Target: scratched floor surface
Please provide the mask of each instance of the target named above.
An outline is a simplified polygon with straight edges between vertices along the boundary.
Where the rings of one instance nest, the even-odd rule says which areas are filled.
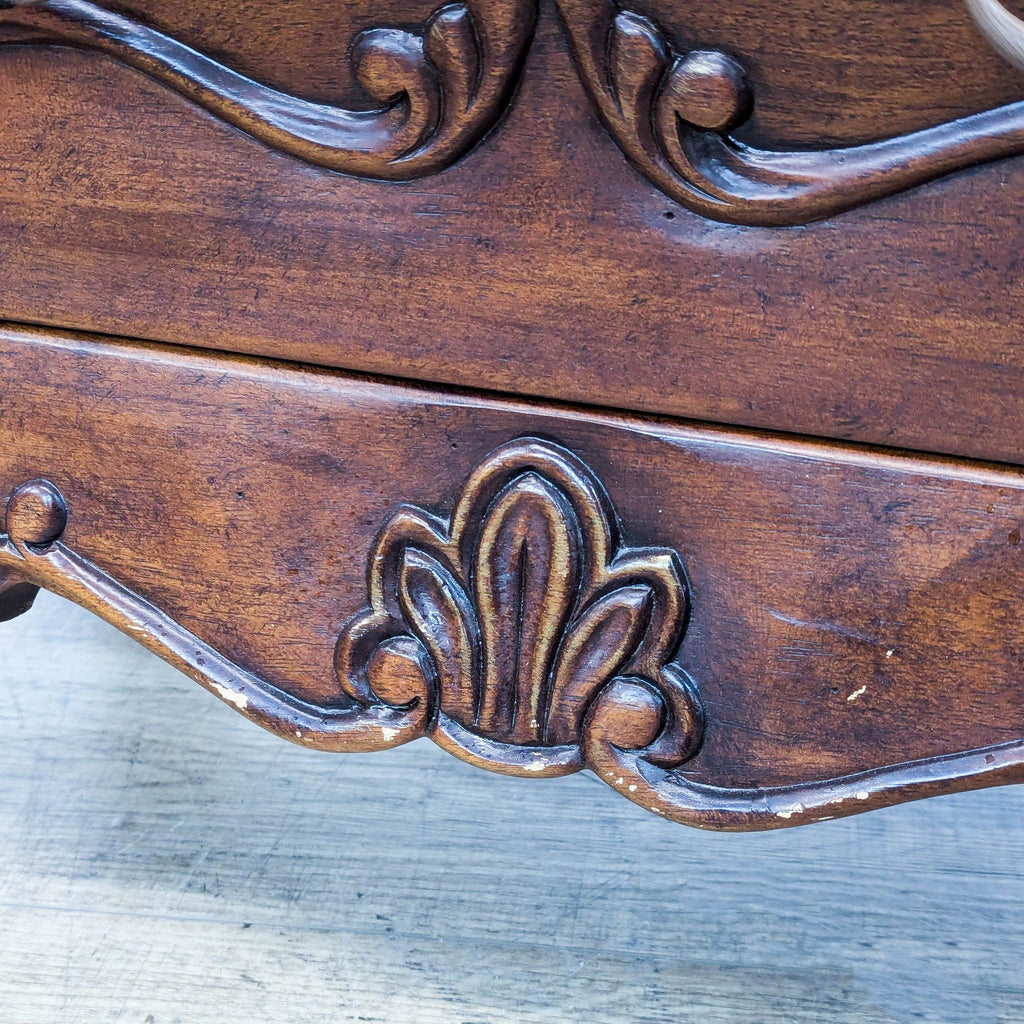
[[[1024,787],[955,797],[767,836],[718,836],[689,831],[645,814],[586,776],[554,781],[504,779],[463,766],[425,741],[387,754],[342,757],[305,752],[265,734],[107,626],[46,594],[28,616],[0,628],[0,990],[2,1024],[129,1022],[140,1024],[339,1024],[382,1021],[394,1024],[647,1024],[891,1024],[1021,1024],[1024,1014]]]

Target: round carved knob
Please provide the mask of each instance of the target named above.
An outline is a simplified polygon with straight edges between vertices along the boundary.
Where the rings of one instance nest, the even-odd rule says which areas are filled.
[[[608,684],[596,697],[588,714],[588,723],[604,741],[622,749],[636,750],[649,746],[655,740],[663,725],[665,713],[665,702],[649,685],[639,679],[617,678]]]
[[[677,60],[666,82],[666,97],[680,117],[696,127],[711,131],[726,132],[736,127],[749,117],[753,104],[753,93],[742,65],[726,54],[716,51],[694,51]]]
[[[16,542],[37,546],[44,546],[58,540],[66,526],[68,513],[65,501],[59,490],[47,480],[33,480],[16,488],[9,497],[6,510],[6,530],[9,537]]]

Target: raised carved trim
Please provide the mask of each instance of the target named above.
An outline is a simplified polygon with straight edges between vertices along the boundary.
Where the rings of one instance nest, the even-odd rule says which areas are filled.
[[[700,828],[743,831],[800,825],[943,793],[1024,781],[1024,740],[893,765],[805,784],[765,788],[728,788],[692,781],[685,763],[697,757],[706,724],[696,686],[674,661],[685,628],[688,590],[678,556],[666,548],[633,548],[622,543],[614,511],[598,479],[579,458],[557,444],[527,437],[498,448],[471,473],[448,517],[406,505],[387,518],[368,561],[368,606],[345,626],[336,646],[339,700],[323,706],[300,700],[228,660],[165,613],[71,549],[63,539],[70,512],[62,494],[49,480],[28,480],[8,495],[0,544],[0,611],[10,615],[25,608],[4,601],[15,589],[44,587],[95,612],[182,671],[256,723],[298,744],[333,751],[371,751],[427,736],[464,760],[506,774],[545,776],[588,768],[611,787],[657,815]]]
[[[684,633],[688,607],[686,587],[679,558],[667,549],[628,548],[619,544],[614,514],[597,478],[569,451],[535,439],[523,439],[495,450],[471,475],[447,520],[410,505],[397,511],[383,527],[370,556],[368,574],[369,607],[345,628],[337,645],[336,669],[347,695],[361,703],[418,701],[430,705],[434,739],[459,757],[507,774],[555,775],[577,770],[585,765],[582,742],[599,705],[617,721],[604,724],[647,760],[669,767],[680,764],[699,747],[704,720],[695,688],[672,660]],[[390,674],[384,663],[401,655],[410,667]],[[415,682],[411,690],[395,693],[395,679]],[[617,695],[609,704],[597,700],[606,690]]]
[[[696,213],[724,222],[765,226],[797,225],[830,216],[979,163],[1024,153],[1024,101],[905,135],[857,146],[803,151],[774,151],[746,145],[731,134],[751,116],[755,94],[739,61],[715,49],[681,54],[651,19],[608,0],[557,0],[580,75],[609,132],[632,163],[664,193]],[[368,112],[309,102],[248,79],[165,34],[85,0],[0,0],[0,24],[21,28],[27,40],[95,49],[168,85],[217,116],[276,149],[334,171],[375,179],[408,180],[443,170],[472,148],[499,119],[512,94],[533,35],[537,0],[466,0],[437,8],[417,35],[394,27],[365,31],[354,42],[351,54],[356,79],[381,106]],[[1005,59],[1024,67],[1024,24],[995,0],[964,0],[982,33]]]
[[[217,116],[272,147],[328,169],[367,178],[407,180],[444,170],[477,143],[500,117],[511,96],[532,37],[536,16],[536,0],[466,0],[445,5],[434,11],[418,34],[395,28],[378,28],[361,33],[352,44],[351,58],[356,79],[380,107],[366,112],[306,101],[247,78],[165,34],[86,0],[0,0],[0,26],[12,25],[27,33],[24,40],[95,49],[160,81]]]
[[[1024,152],[1024,102],[1018,102],[920,131],[859,146],[803,151],[773,151],[746,145],[730,134],[749,118],[755,98],[744,69],[733,57],[715,50],[678,53],[667,35],[651,19],[606,0],[556,0],[567,29],[580,76],[610,134],[631,162],[664,193],[696,213],[724,222],[766,226],[797,225],[824,218],[974,165]],[[983,32],[1003,56],[1018,63],[1024,50],[1024,25],[993,0],[965,0]]]

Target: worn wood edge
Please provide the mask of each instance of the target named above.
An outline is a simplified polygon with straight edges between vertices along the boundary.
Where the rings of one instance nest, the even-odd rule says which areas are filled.
[[[617,698],[614,681],[592,705],[583,739],[586,767],[610,787],[640,806],[673,822],[713,831],[765,831],[817,823],[931,796],[1024,782],[1024,740],[881,767],[806,784],[758,788],[721,787],[690,782],[683,769],[665,770],[615,742],[621,723],[603,706]],[[381,706],[339,708],[319,707],[291,697],[222,656],[159,609],[74,552],[57,538],[34,544],[10,535],[0,537],[0,568],[13,569],[27,582],[75,602],[119,629],[255,723],[289,741],[315,749],[342,752],[370,752],[396,746],[426,733],[452,752],[450,723],[441,722],[440,739],[428,725],[426,701],[413,701],[401,707]],[[508,763],[496,762],[484,752],[466,759],[478,766],[509,774]],[[537,776],[564,774],[557,767],[542,769]]]
[[[0,336],[26,344],[86,354],[92,352],[177,367],[207,368],[213,363],[230,366],[234,373],[271,384],[283,373],[304,377],[328,387],[331,381],[389,387],[395,395],[426,396],[445,404],[472,407],[485,404],[497,410],[518,413],[542,411],[551,418],[623,427],[653,436],[667,429],[682,441],[703,441],[713,434],[715,443],[746,451],[783,454],[814,461],[862,467],[892,468],[906,474],[958,479],[1019,490],[1024,489],[1024,465],[943,453],[732,425],[727,423],[622,410],[604,406],[455,385],[427,379],[411,379],[207,348],[200,349],[154,339],[129,340],[113,335],[20,322],[0,321]]]
[[[442,747],[464,747],[460,756],[482,767],[524,775],[534,774],[532,766],[503,763],[484,747],[466,752],[464,742],[440,721],[441,728],[428,725],[435,710],[416,697],[393,706],[318,706],[292,697],[239,666],[204,643],[161,610],[76,553],[61,540],[68,512],[55,488],[44,481],[30,481],[9,498],[6,518],[7,536],[0,538],[3,589],[43,587],[92,611],[148,648],[256,723],[293,742],[318,749],[369,751],[397,745],[432,730]],[[745,831],[782,828],[854,814],[892,804],[940,794],[1024,781],[1024,740],[921,759],[808,783],[761,788],[727,788],[689,781],[683,767],[664,767],[620,745],[617,719],[597,700],[590,712],[584,739],[584,761],[605,783],[645,808],[674,821],[712,830]],[[847,447],[844,460],[855,465],[966,479],[1017,490],[1024,489],[1021,469]],[[96,352],[176,367],[208,368],[213,357],[188,350],[7,329],[3,333],[21,343],[85,353]],[[816,442],[710,430],[672,422],[669,430],[689,442],[710,438],[751,451],[780,452],[835,463],[836,447]],[[352,382],[353,376],[336,371],[305,370],[247,357],[231,357],[232,372],[272,384],[285,374],[301,377],[315,387],[329,387],[332,380]],[[520,412],[538,407],[534,404],[465,394],[440,397],[446,403],[486,404]],[[646,423],[632,416],[587,412],[593,422],[628,424],[634,431]],[[423,398],[424,386],[376,382],[376,386]],[[19,495],[39,500],[12,516],[11,500]],[[562,774],[577,767],[567,763],[543,767],[536,775]],[[615,692],[607,700],[627,706],[636,694]],[[580,420],[581,411],[564,406],[555,413]]]

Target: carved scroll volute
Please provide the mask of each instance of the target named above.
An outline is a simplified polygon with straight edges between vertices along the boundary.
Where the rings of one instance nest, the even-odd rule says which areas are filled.
[[[363,703],[385,699],[373,687],[368,669],[380,648],[400,642],[418,646],[435,715],[431,735],[447,749],[479,765],[510,774],[562,774],[585,765],[584,738],[598,696],[614,683],[622,699],[603,706],[605,716],[623,720],[614,725],[640,756],[667,767],[683,762],[700,744],[703,722],[700,700],[685,674],[671,663],[684,632],[687,608],[686,587],[677,557],[667,550],[618,547],[611,506],[595,478],[572,453],[542,441],[525,438],[498,449],[470,476],[448,522],[409,506],[392,516],[377,539],[368,577],[370,607],[345,628],[337,646],[336,669],[347,694]]]
[[[61,493],[48,481],[31,481],[8,496],[0,522],[6,535],[18,538],[23,545],[44,546],[59,537],[67,524],[67,508]],[[34,583],[25,579],[15,565],[6,564],[0,556],[0,622],[14,618],[28,610],[32,605],[39,589]],[[6,538],[0,535],[0,543]]]
[[[826,217],[984,161],[1024,153],[1024,101],[913,133],[853,147],[799,151],[773,151],[746,145],[731,135],[750,117],[755,97],[743,67],[735,58],[714,49],[677,53],[666,34],[650,19],[605,0],[556,0],[565,23],[580,75],[611,135],[632,163],[667,195],[700,215],[737,224],[772,226],[801,224]],[[1024,50],[1024,26],[994,0],[966,0],[980,27],[1003,55],[1020,64]]]
[[[427,20],[420,34],[396,28],[377,28],[362,33],[353,43],[351,57],[355,79],[380,106],[368,112],[309,102],[253,81],[150,27],[85,0],[0,0],[0,27],[17,26],[29,41],[78,46],[97,50],[168,85],[223,120],[275,148],[331,170],[369,178],[406,180],[443,170],[476,144],[499,118],[510,99],[531,39],[536,18],[536,0],[466,0],[440,7]]]

